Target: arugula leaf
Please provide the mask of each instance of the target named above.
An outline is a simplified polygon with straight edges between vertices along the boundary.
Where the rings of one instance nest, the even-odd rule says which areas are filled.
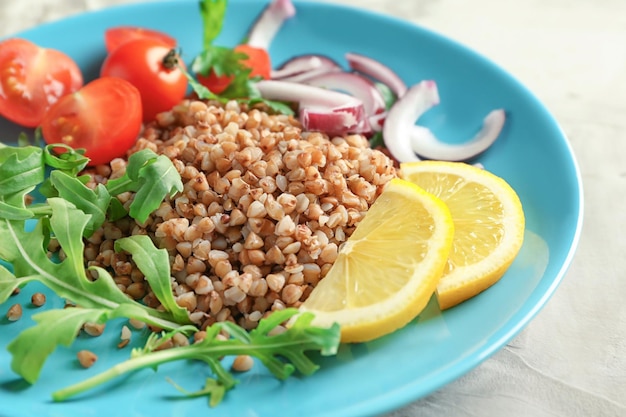
[[[213,407],[217,406],[223,399],[227,391],[233,387],[227,387],[224,383],[213,378],[207,378],[204,387],[197,391],[191,392],[181,387],[169,378],[165,379],[176,388],[180,392],[189,398],[205,396],[209,396],[209,405]]]
[[[73,301],[87,308],[97,308],[114,309],[121,304],[137,304],[142,309],[162,321],[166,328],[176,328],[178,323],[171,323],[164,320],[169,314],[151,309],[132,300],[117,287],[109,273],[97,267],[98,279],[92,280],[87,277],[83,263],[84,244],[81,237],[90,217],[67,201],[60,198],[52,198],[48,200],[52,210],[52,214],[49,221],[51,228],[66,256],[62,262],[56,262],[48,258],[44,245],[46,220],[39,220],[31,232],[24,231],[24,221],[0,220],[0,229],[3,237],[12,243],[0,245],[0,257],[12,265],[14,272],[13,278],[19,283],[36,280],[41,282],[60,296]],[[154,271],[141,271],[149,274]]]
[[[62,401],[89,390],[101,384],[125,374],[141,369],[179,360],[199,360],[209,365],[216,377],[216,382],[207,384],[201,392],[189,393],[193,396],[205,394],[211,396],[211,403],[216,405],[221,399],[219,391],[214,388],[215,383],[223,386],[224,392],[234,386],[236,381],[220,362],[220,358],[224,356],[246,354],[258,358],[278,379],[286,379],[296,370],[308,376],[319,368],[305,355],[306,351],[319,351],[323,355],[335,355],[340,339],[339,326],[335,324],[329,328],[317,328],[311,326],[313,315],[309,313],[300,313],[295,309],[291,308],[272,313],[269,317],[261,320],[257,328],[249,333],[230,322],[217,323],[207,328],[207,335],[202,341],[190,345],[139,354],[103,372],[84,381],[57,391],[52,394],[53,400]],[[283,334],[270,335],[270,331],[290,318],[296,318]],[[236,336],[228,340],[222,341],[215,337],[222,328]]]
[[[256,349],[252,352],[246,353],[256,357],[279,379],[286,379],[297,369],[301,374],[308,375],[314,373],[319,367],[303,353],[308,350],[319,350],[322,355],[328,356],[336,353],[339,340],[339,326],[335,324],[329,329],[314,327],[310,324],[315,316],[311,313],[303,313],[298,315],[287,331],[273,336],[268,336],[272,329],[296,315],[299,311],[292,309],[286,309],[272,313],[268,318],[259,322],[258,327],[247,333],[232,322],[222,322],[215,325],[223,328],[242,343],[255,345]],[[277,345],[271,349],[262,349],[272,345]],[[287,358],[290,362],[285,363],[281,358]]]
[[[39,148],[30,146],[24,148],[1,145],[0,151],[0,234],[4,237],[0,243],[0,258],[12,264],[15,276],[3,268],[1,279],[3,298],[5,288],[15,288],[33,280],[41,281],[62,297],[74,300],[82,299],[81,306],[112,309],[129,302],[129,298],[118,289],[106,271],[95,271],[102,278],[92,282],[86,276],[83,263],[84,246],[81,236],[88,236],[105,222],[108,212],[120,218],[125,211],[105,186],[99,185],[94,191],[83,184],[85,177],[75,176],[85,165],[88,160],[79,152],[66,147],[65,152],[57,156],[52,147]],[[133,155],[129,160],[127,175],[118,182],[117,193],[129,190],[137,191],[139,197],[131,207],[131,214],[143,221],[160,203],[164,196],[182,190],[182,182],[171,161],[166,156],[159,156],[148,149]],[[161,290],[158,295],[173,314],[153,311],[142,306],[144,314],[165,322],[165,328],[175,328],[179,323],[188,323],[188,316],[181,314],[182,309],[173,303],[173,296]],[[146,241],[141,246],[143,257],[147,252],[158,261],[158,271],[151,269],[142,272],[151,277],[152,285],[158,288],[162,280],[169,286],[169,267],[167,255],[163,252],[151,253]],[[49,197],[46,203],[25,207],[24,196],[44,181],[46,163],[53,168],[49,179],[50,188],[58,197]],[[50,235],[52,231],[68,257],[62,262],[52,262],[45,254]],[[41,216],[33,232],[26,232],[24,220],[36,216]]]
[[[86,214],[91,215],[86,225],[84,232],[84,237],[89,237],[105,222],[108,208],[111,200],[111,196],[105,186],[99,183],[95,190],[93,190],[87,187],[78,179],[69,175],[62,171],[51,171],[50,177],[51,183],[57,191],[59,196],[72,203],[80,210]]]
[[[104,309],[66,308],[46,311],[32,316],[38,324],[21,332],[18,337],[11,342],[7,348],[12,355],[12,361],[11,366],[14,372],[20,375],[28,382],[32,384],[37,380],[47,357],[55,350],[58,345],[69,347],[77,336],[84,323],[88,322],[101,323],[109,311]]]
[[[116,240],[114,246],[116,251],[124,250],[132,254],[132,259],[141,271],[143,271],[152,291],[165,309],[171,313],[175,321],[182,323],[187,322],[189,317],[187,309],[182,307],[177,304],[173,295],[170,280],[170,271],[169,256],[166,249],[157,249],[151,239],[145,235],[137,235]]]
[[[166,196],[172,197],[178,192],[183,191],[183,185],[178,173],[168,157],[161,155],[149,163],[145,165],[141,170],[140,176],[143,180],[140,187],[137,191],[134,199],[130,206],[130,216],[136,219],[141,223],[144,223],[152,212],[158,208]]]
[[[131,155],[129,159],[125,174],[121,177],[108,182],[106,187],[111,195],[117,195],[130,190],[137,193],[130,207],[129,215],[143,224],[152,212],[157,209],[166,196],[172,197],[183,190],[183,186],[180,176],[169,158],[163,155],[158,155],[149,149],[144,149]]]
[[[75,175],[86,167],[89,161],[88,157],[84,156],[85,149],[75,149],[63,144],[50,144],[43,148],[44,163],[52,168],[64,171]],[[58,149],[63,149],[63,152],[57,152]]]
[[[179,333],[186,334],[192,334],[198,331],[197,327],[190,325],[185,325],[170,331],[162,331],[159,333],[151,333],[142,348],[133,348],[130,357],[135,358],[148,354],[154,351],[158,348],[165,342],[169,340]],[[156,367],[154,367],[155,371]]]
[[[13,294],[14,290],[20,286],[20,281],[18,281],[12,273],[1,264],[0,265],[0,304],[4,303],[9,297]]]
[[[161,312],[132,300],[117,287],[110,274],[102,268],[92,268],[97,274],[97,279],[92,280],[87,277],[83,261],[84,244],[82,237],[91,217],[62,198],[48,198],[52,214],[49,219],[49,226],[67,257],[62,262],[55,262],[47,257],[44,243],[49,237],[47,218],[40,219],[31,233],[24,231],[24,221],[0,220],[0,234],[11,243],[0,245],[0,257],[13,265],[14,275],[4,268],[0,270],[0,301],[4,301],[14,289],[31,281],[39,281],[55,292],[58,296],[72,301],[81,306],[77,311],[53,310],[35,316],[36,325],[23,332],[10,344],[9,349],[13,356],[12,368],[31,383],[35,381],[48,355],[60,344],[69,345],[75,339],[77,329],[88,321],[105,321],[118,317],[134,318],[165,329],[174,329],[190,322],[188,315],[182,316],[180,309],[172,305],[173,295],[166,296],[163,291],[154,294],[162,297],[166,311]],[[168,253],[149,246],[141,237],[140,258],[148,256],[154,258],[154,263],[139,262],[138,266],[144,275],[151,277],[151,283],[158,289],[169,285],[169,263],[164,271],[155,271],[168,261]],[[19,353],[29,345],[38,346],[30,349],[31,354],[25,356]],[[128,246],[131,257],[136,248]],[[173,309],[176,313],[170,313],[167,308]],[[125,238],[132,242],[136,238]]]
[[[127,210],[126,210],[121,202],[117,198],[112,198],[107,209],[107,219],[112,222],[123,218],[127,216],[128,214]]]
[[[17,147],[4,146],[0,148],[0,197],[19,193],[33,188],[42,182],[45,177],[45,166],[42,157],[42,149],[31,146],[21,148]]]
[[[1,200],[0,201],[0,218],[3,218],[11,220],[24,220],[32,218],[34,214],[31,210],[7,203]]]

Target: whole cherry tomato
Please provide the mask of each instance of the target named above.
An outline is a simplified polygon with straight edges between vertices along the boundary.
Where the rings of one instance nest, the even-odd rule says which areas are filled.
[[[152,39],[135,39],[122,44],[108,55],[101,68],[101,76],[117,77],[127,80],[137,88],[141,94],[143,110],[143,121],[148,122],[153,120],[158,113],[169,110],[183,99],[187,90],[187,78],[179,66],[186,68],[174,50],[164,42]]]
[[[12,38],[0,43],[0,114],[10,120],[25,127],[35,127],[40,124],[47,109],[61,97],[77,90],[83,85],[83,78],[80,70],[76,63],[67,55],[57,50],[40,47],[26,39]]]
[[[42,124],[42,134],[45,142],[49,144],[62,143],[77,149],[82,148],[86,150],[85,155],[91,159],[90,165],[109,163],[113,158],[122,157],[135,142],[142,127],[142,117],[141,98],[138,89],[125,80],[111,77],[102,77],[89,83],[75,93],[64,96],[51,106],[45,115]]]
[[[105,31],[105,43],[108,54],[110,53],[122,44],[135,39],[150,39],[162,41],[167,44],[170,48],[174,48],[177,44],[177,40],[165,33],[153,29],[131,26],[119,26],[110,28]]]

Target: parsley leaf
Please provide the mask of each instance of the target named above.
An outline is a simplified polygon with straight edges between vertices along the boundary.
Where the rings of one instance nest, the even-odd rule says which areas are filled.
[[[228,0],[202,0],[199,2],[200,12],[203,23],[203,45],[204,49],[207,49],[221,32],[226,12]]]
[[[230,48],[212,45],[203,50],[192,62],[192,72],[206,76],[212,71],[218,76],[231,76],[236,75],[242,72],[246,72],[246,77],[250,73],[250,69],[242,65],[240,61],[248,57],[246,54],[238,52]]]

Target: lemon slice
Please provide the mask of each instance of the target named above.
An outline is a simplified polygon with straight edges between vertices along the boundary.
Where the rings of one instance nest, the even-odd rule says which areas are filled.
[[[326,327],[338,322],[341,328],[341,341],[346,342],[363,342],[388,334],[405,325],[421,312],[431,297],[442,274],[451,246],[453,235],[453,225],[448,208],[441,201],[409,182],[399,179],[390,181],[349,239],[345,242],[333,266],[300,307],[301,311],[311,311],[316,315],[313,324]]]
[[[452,215],[455,231],[452,249],[442,278],[437,287],[437,298],[441,309],[447,309],[480,293],[498,281],[509,267],[522,246],[525,226],[525,219],[520,199],[512,188],[501,178],[487,171],[465,163],[457,162],[422,161],[402,164],[400,168],[402,177],[414,183],[441,199],[448,207]]]

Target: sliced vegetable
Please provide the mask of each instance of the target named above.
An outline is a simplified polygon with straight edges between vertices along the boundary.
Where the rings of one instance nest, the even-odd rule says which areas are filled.
[[[333,72],[339,72],[344,70],[337,62],[323,55],[312,55],[310,54],[297,56],[287,61],[278,69],[272,72],[271,78],[282,81],[299,82],[304,82],[311,78]]]
[[[79,67],[69,56],[58,50],[43,48],[25,39],[13,38],[0,42],[0,114],[10,120],[25,127],[36,127],[42,122],[45,112],[64,95],[77,91],[83,84],[83,78]]]
[[[415,123],[420,116],[434,105],[439,104],[438,90],[434,81],[428,80],[419,83],[413,86],[399,99],[394,104],[389,111],[383,127],[383,137],[385,145],[394,158],[401,162],[417,161],[421,159],[413,152],[410,136],[412,130]]]
[[[160,41],[166,44],[171,48],[176,47],[177,41],[171,36],[163,32],[154,29],[132,26],[119,26],[110,28],[105,31],[105,44],[107,52],[110,53],[122,44],[135,39],[151,39]]]
[[[397,97],[401,97],[407,92],[407,86],[395,72],[387,66],[379,61],[361,54],[353,53],[347,53],[345,56],[351,69],[366,75],[388,86],[394,93]]]
[[[304,128],[308,130],[317,130],[324,131],[330,134],[342,134],[350,132],[359,132],[367,127],[367,115],[362,101],[350,95],[313,86],[282,81],[267,80],[258,82],[256,86],[263,98],[267,99],[299,103],[300,117]]]
[[[187,79],[179,67],[184,68],[184,64],[177,54],[175,50],[162,41],[151,39],[137,39],[124,43],[107,56],[101,68],[101,77],[115,77],[123,79],[129,82],[139,90],[141,97],[144,122],[152,121],[158,113],[169,110],[184,98],[187,88]]]
[[[350,106],[363,106],[363,103],[358,99],[350,95],[317,87],[301,84],[283,81],[269,80],[264,80],[259,82],[255,85],[263,97],[272,100],[278,100],[299,103],[301,107],[305,107],[324,108],[329,109]]]
[[[382,95],[373,82],[366,78],[357,74],[345,72],[331,72],[308,79],[304,83],[310,85],[337,91],[343,91],[353,96],[361,101],[368,116],[372,116],[381,113],[385,111],[385,101]]]
[[[465,161],[473,158],[485,151],[493,144],[498,137],[505,123],[506,117],[505,111],[501,109],[492,110],[484,119],[482,129],[469,141],[457,144],[446,143],[439,140],[428,128],[418,125],[414,126],[410,133],[410,140],[413,151],[423,158],[436,160],[451,161]]]
[[[312,131],[319,131],[327,133],[330,135],[342,135],[348,133],[365,133],[371,130],[368,122],[366,113],[362,105],[350,105],[350,106],[328,109],[324,109],[304,108],[300,110],[300,120],[305,129]]]
[[[248,34],[246,43],[251,46],[268,50],[270,45],[276,34],[282,26],[284,21],[295,15],[296,10],[291,0],[273,0],[263,11],[252,26]]]
[[[123,156],[136,141],[142,125],[142,105],[139,90],[127,81],[119,78],[103,77],[91,82],[75,93],[63,97],[49,109],[42,122],[42,131],[45,142],[49,144],[61,143],[76,148],[84,148],[91,165],[108,163],[114,158]]]

